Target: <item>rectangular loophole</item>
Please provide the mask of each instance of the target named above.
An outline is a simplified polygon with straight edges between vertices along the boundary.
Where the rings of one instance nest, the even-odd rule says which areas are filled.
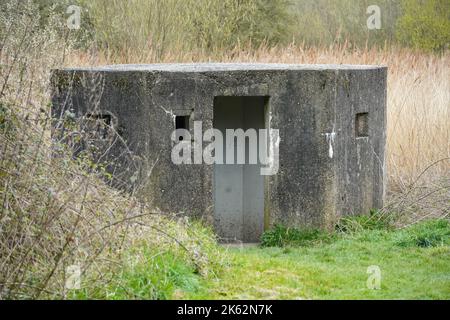
[[[189,131],[189,122],[190,116],[188,115],[185,115],[181,116],[175,116],[175,128],[177,131],[177,140],[179,141],[188,140],[187,132],[183,130],[185,130]]]
[[[362,113],[357,113],[355,119],[355,135],[357,138],[360,137],[368,137],[369,130],[368,125],[368,114],[369,113],[366,112]]]
[[[182,129],[189,130],[189,116],[176,116],[175,119],[175,129]]]

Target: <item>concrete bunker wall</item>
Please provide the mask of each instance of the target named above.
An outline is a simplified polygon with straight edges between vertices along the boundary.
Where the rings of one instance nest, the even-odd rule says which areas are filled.
[[[215,221],[214,165],[174,165],[171,160],[172,142],[169,137],[176,126],[176,116],[182,116],[189,120],[189,128],[195,140],[193,121],[202,121],[202,131],[213,127],[216,97],[270,97],[267,104],[266,127],[280,129],[279,170],[276,175],[266,177],[264,188],[264,227],[280,222],[292,226],[312,226],[331,227],[338,217],[343,215],[365,213],[373,208],[380,207],[383,199],[386,89],[386,68],[374,68],[360,69],[326,68],[291,70],[242,70],[191,72],[173,72],[136,70],[122,71],[63,70],[54,72],[53,112],[56,118],[69,109],[79,118],[89,112],[106,113],[110,113],[117,119],[116,123],[122,143],[117,142],[106,157],[118,167],[111,167],[120,177],[124,185],[131,185],[130,178],[137,176],[137,182],[144,184],[139,193],[148,203],[164,212],[184,214],[203,218],[211,223]],[[365,136],[357,136],[357,119],[362,114],[367,123]],[[93,103],[89,96],[92,91],[99,92],[98,102]],[[97,79],[101,79],[101,87],[92,88]],[[229,236],[225,232],[219,231],[219,235]]]

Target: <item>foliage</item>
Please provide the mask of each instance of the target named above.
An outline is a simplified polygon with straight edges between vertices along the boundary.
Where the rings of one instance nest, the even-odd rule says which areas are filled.
[[[287,227],[281,224],[277,224],[272,228],[264,232],[261,238],[261,247],[270,247],[275,246],[279,247],[292,246],[308,246],[314,244],[323,244],[331,241],[341,234],[351,234],[360,232],[366,230],[388,230],[392,228],[393,215],[383,215],[374,210],[367,215],[352,216],[341,218],[337,224],[335,233],[330,233],[319,229],[309,228],[300,229],[293,227]]]
[[[144,261],[126,264],[117,276],[121,283],[114,287],[106,289],[111,292],[106,295],[109,299],[129,299],[131,297],[143,299],[153,299],[155,300],[170,299],[174,293],[176,289],[188,291],[195,290],[198,286],[199,278],[195,273],[193,268],[184,261],[171,253],[165,253],[156,248],[152,249],[148,248],[144,248],[142,252],[138,253],[134,252],[130,259],[134,259],[138,255],[143,257]]]
[[[313,45],[328,45],[332,43],[342,43],[347,41],[359,46],[370,45],[384,45],[384,42],[393,43],[395,39],[395,22],[400,13],[399,7],[396,0],[382,0],[375,3],[365,0],[361,1],[347,0],[336,1],[332,0],[304,0],[295,2],[295,6],[297,19],[297,25],[294,38],[298,41],[304,41],[308,44]],[[381,29],[371,30],[367,29],[367,20],[369,16],[366,9],[373,4],[379,5],[381,13]]]
[[[404,0],[401,2],[404,13],[397,23],[397,37],[402,44],[415,48],[436,51],[442,51],[449,48],[450,42],[450,0]]]
[[[261,246],[263,247],[280,246],[278,247],[291,246],[300,246],[309,245],[313,243],[320,243],[325,242],[330,240],[331,236],[325,232],[318,229],[301,229],[286,227],[277,223],[274,228],[264,232],[261,238]]]
[[[3,104],[0,100],[0,134],[4,134],[4,135],[9,137],[12,138],[16,132],[17,128],[17,120],[16,116],[9,106],[7,104]]]
[[[211,51],[218,51],[249,43],[256,46],[265,43],[277,44],[287,39],[290,20],[287,0],[277,0],[273,1],[263,0],[246,0],[242,1],[230,0],[219,1],[195,0],[136,0],[130,1],[110,0],[84,1],[80,4],[88,10],[87,21],[92,22],[93,33],[99,46],[113,51],[126,52],[130,50],[148,50],[150,55],[160,57],[167,52],[172,52],[176,50],[190,50],[197,49]],[[83,25],[84,29],[90,25]]]
[[[190,16],[191,32],[194,37],[194,42],[201,48],[208,50],[221,50],[235,47],[241,44],[250,44],[254,46],[258,46],[264,43],[272,45],[282,43],[289,39],[289,27],[292,21],[292,18],[288,10],[288,1],[284,0],[251,0],[237,1],[233,0],[217,1],[196,1],[190,12]]]
[[[336,231],[344,233],[352,233],[364,230],[389,229],[393,227],[392,223],[394,219],[395,215],[391,213],[392,214],[383,214],[376,210],[371,210],[368,215],[363,215],[344,217],[340,219],[336,226]]]
[[[412,246],[425,247],[446,246],[450,246],[450,223],[448,220],[440,219],[438,220],[432,220],[417,224],[399,232],[396,241],[397,245],[405,247]]]
[[[79,0],[71,2],[67,0],[32,0],[37,6],[39,17],[39,23],[42,27],[55,17],[64,22],[67,17],[66,10],[69,5],[74,4],[81,7],[81,29],[70,31],[66,28],[58,31],[74,38],[76,47],[86,49],[98,47],[109,50],[112,55],[134,51],[147,51],[147,55],[159,58],[168,53],[197,50],[207,52],[215,52],[248,46],[253,47],[283,45],[290,41],[314,46],[347,43],[357,46],[380,46],[400,44],[419,49],[439,51],[448,49],[450,33],[450,0],[380,0],[375,4],[380,7],[381,19],[381,29],[371,30],[367,28],[368,13],[367,8],[375,3],[369,0],[356,1],[352,0],[226,0],[222,1],[200,0],[134,0],[130,1],[110,0]],[[7,11],[8,1],[0,4],[0,8]]]
[[[72,290],[70,297],[76,299],[162,299],[181,298],[183,293],[196,292],[199,288],[200,282],[206,279],[215,279],[221,274],[224,256],[217,244],[210,228],[206,228],[200,222],[184,220],[183,222],[163,224],[164,232],[183,241],[180,246],[160,239],[137,238],[130,247],[125,250],[120,261],[120,268],[105,271],[105,276],[111,279],[104,285],[97,286],[91,285],[83,285],[80,290]],[[90,282],[88,277],[85,282]]]
[[[52,124],[50,96],[50,69],[63,66],[66,51],[73,50],[70,37],[64,36],[62,19],[49,17],[43,24],[36,1],[9,0],[6,6],[7,10],[0,12],[0,62],[0,264],[0,299],[14,299],[71,298],[77,289],[66,285],[73,275],[69,271],[74,266],[79,268],[82,291],[92,294],[101,289],[112,287],[111,278],[121,270],[126,274],[127,266],[123,253],[132,251],[136,244],[147,244],[154,254],[160,254],[169,259],[173,257],[173,263],[165,265],[167,269],[158,274],[162,282],[176,264],[185,265],[200,277],[214,276],[220,269],[222,262],[215,240],[210,231],[199,223],[178,220],[168,215],[164,217],[147,206],[131,195],[112,188],[105,183],[105,173],[103,167],[93,162],[87,155],[74,159],[72,150],[63,142],[77,133],[68,129],[62,137],[52,136]],[[165,297],[165,286],[156,285],[151,297]],[[157,262],[151,262],[152,266],[158,266]]]

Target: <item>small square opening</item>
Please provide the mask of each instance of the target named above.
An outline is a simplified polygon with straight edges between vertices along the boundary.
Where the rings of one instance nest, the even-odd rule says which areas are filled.
[[[189,116],[176,116],[175,119],[175,123],[176,129],[182,129],[189,130]]]
[[[175,116],[175,129],[178,130],[185,130],[189,131],[189,122],[190,116],[186,115],[182,116]],[[186,140],[186,138],[182,131],[177,131],[177,140],[180,141]]]
[[[368,137],[369,132],[368,121],[368,114],[369,113],[366,112],[362,113],[357,113],[355,119],[355,134],[357,138],[360,137]]]

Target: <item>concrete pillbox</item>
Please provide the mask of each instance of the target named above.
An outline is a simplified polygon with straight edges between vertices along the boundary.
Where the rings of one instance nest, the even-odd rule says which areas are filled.
[[[113,173],[115,184],[121,188],[128,189],[138,185],[141,199],[162,212],[175,213],[202,218],[214,225],[217,233],[223,240],[258,241],[263,231],[275,223],[281,223],[288,226],[331,228],[340,216],[368,213],[372,209],[381,207],[383,202],[385,177],[386,109],[386,66],[337,65],[243,64],[206,63],[193,64],[118,65],[89,68],[75,68],[54,70],[52,74],[53,91],[52,98],[55,133],[64,130],[66,114],[76,119],[96,121],[94,126],[84,126],[84,131],[96,131],[88,142],[97,147],[98,160],[107,163],[107,170]],[[202,138],[202,132],[214,127],[225,134],[225,129],[278,129],[279,141],[269,139],[268,144],[278,150],[278,168],[273,175],[260,175],[261,164],[208,164],[204,163],[174,164],[171,157],[175,143],[171,138],[174,129],[186,129],[191,133],[189,141],[183,137],[185,143],[198,143]],[[84,144],[77,147],[79,150],[89,147]],[[106,126],[99,128],[98,122]]]

